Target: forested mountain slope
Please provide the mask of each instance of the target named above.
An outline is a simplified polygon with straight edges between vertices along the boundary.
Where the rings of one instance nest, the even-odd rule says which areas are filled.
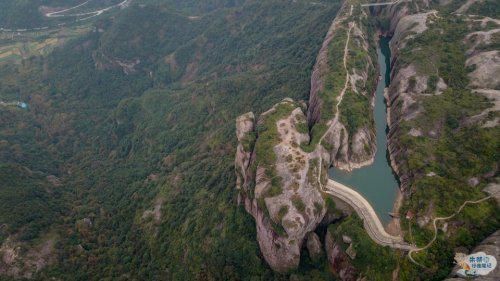
[[[27,203],[42,200],[49,206],[33,210],[14,203],[14,213],[23,218],[18,222],[2,219],[2,252],[14,253],[0,263],[1,272],[10,276],[34,274],[42,279],[52,277],[82,280],[110,278],[183,280],[247,278],[274,275],[261,259],[254,235],[254,224],[235,203],[233,163],[234,147],[232,120],[241,112],[255,107],[264,108],[286,96],[297,98],[307,96],[310,69],[330,20],[338,10],[338,2],[248,1],[240,6],[206,2],[206,7],[180,10],[184,2],[137,1],[111,18],[104,17],[95,22],[95,31],[64,45],[45,57],[33,57],[18,65],[2,64],[1,98],[20,98],[29,104],[29,109],[1,108],[1,121],[2,203],[14,200],[9,190],[25,188]],[[49,239],[55,241],[47,246],[49,254],[41,258],[29,254],[29,250],[46,244]],[[41,260],[44,264],[34,271],[31,260]],[[28,216],[36,211],[43,220]],[[188,11],[200,17],[189,17]]]
[[[400,210],[402,231],[406,240],[423,247],[434,235],[431,218],[448,215],[468,198],[477,199],[498,186],[498,115],[493,98],[498,91],[498,75],[479,75],[484,65],[491,67],[485,73],[498,73],[498,5],[494,0],[474,1],[406,1],[389,8],[360,8],[361,0],[200,0],[133,0],[126,6],[82,22],[44,18],[46,10],[70,8],[82,1],[0,1],[0,27],[23,29],[50,25],[48,32],[3,32],[0,41],[0,103],[0,126],[0,281],[18,278],[68,280],[325,280],[366,278],[370,280],[441,280],[451,273],[454,249],[470,250],[499,227],[498,206],[493,199],[468,208],[445,224],[440,224],[435,244],[412,255],[425,269],[411,262],[405,252],[379,246],[366,234],[361,220],[340,203],[313,193],[319,180],[326,180],[326,169],[332,164],[352,168],[365,164],[374,153],[372,129],[371,96],[376,80],[375,52],[377,32],[392,36],[392,83],[387,93],[390,110],[389,147],[392,164],[402,183],[404,203]],[[257,145],[263,165],[268,170],[275,160],[275,137],[287,130],[298,136],[289,146],[303,154],[312,152],[316,158],[300,167],[300,186],[287,186],[312,195],[313,201],[291,196],[283,207],[256,216],[257,224],[245,210],[239,199],[256,194],[235,189],[243,183],[235,177],[234,156],[237,151],[247,153]],[[258,240],[259,220],[271,214],[270,229],[284,237],[283,231],[293,229],[295,236],[266,240],[278,254],[292,248],[291,262],[280,268],[281,274],[272,270]],[[236,117],[251,110],[260,118],[255,127],[258,136],[243,130],[238,143],[234,136]],[[260,190],[258,208],[280,193],[280,183],[271,172],[269,190]],[[314,70],[326,36],[335,27],[324,53],[328,67]],[[27,41],[53,45],[42,53],[21,44]],[[6,45],[20,49],[14,60],[4,60]],[[289,210],[301,215],[307,223],[285,221]],[[121,1],[91,0],[89,7],[104,7]],[[292,116],[280,130],[268,124]],[[346,100],[338,109],[335,103],[343,88]],[[310,79],[326,82],[316,89]],[[332,25],[339,11],[343,11],[337,26]],[[16,105],[17,101],[27,102],[27,109]],[[51,42],[58,36],[66,36],[63,41]],[[255,118],[248,115],[238,125]],[[270,243],[290,243],[281,248]],[[307,121],[307,105],[313,109]]]

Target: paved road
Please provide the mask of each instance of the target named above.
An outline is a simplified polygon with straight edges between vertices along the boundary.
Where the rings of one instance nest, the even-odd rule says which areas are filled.
[[[90,1],[86,1],[76,6],[62,10],[44,14],[47,17],[80,17],[85,16],[85,18],[78,19],[77,21],[80,21],[92,18],[98,16],[107,11],[114,8],[119,7],[123,7],[127,5],[131,0],[125,0],[117,4],[109,6],[108,7],[93,11],[73,14],[63,14],[66,12],[82,6],[88,3]]]
[[[428,244],[423,247],[419,248],[411,249],[408,254],[409,259],[414,263],[423,267],[424,266],[417,262],[413,259],[412,254],[413,253],[425,250],[433,244],[437,237],[437,233],[438,231],[437,226],[437,222],[440,221],[444,221],[452,218],[460,213],[466,205],[471,204],[477,204],[487,200],[495,196],[495,195],[500,192],[497,191],[481,199],[474,201],[469,201],[471,200],[466,201],[460,206],[456,212],[449,216],[445,217],[437,217],[433,220],[433,224],[434,234],[432,239]]]
[[[58,18],[72,17],[77,19],[66,22],[60,23],[54,26],[46,26],[27,29],[15,29],[0,27],[0,32],[31,32],[45,30],[52,28],[59,28],[68,24],[75,23],[87,20],[93,18],[102,14],[112,9],[117,8],[123,8],[128,6],[132,0],[124,0],[117,4],[101,9],[93,11],[81,13],[71,14],[62,14],[64,13],[73,10],[82,6],[86,5],[90,0],[84,2],[73,7],[68,8],[61,10],[48,13],[44,14],[44,16],[49,18],[53,18],[60,17]]]
[[[65,16],[63,15],[59,15],[59,14],[75,9],[87,4],[90,0],[88,0],[84,2],[73,7],[68,8],[61,10],[53,12],[46,13],[45,16],[48,17],[52,17]]]
[[[392,5],[397,4],[401,2],[411,2],[411,0],[398,0],[396,1],[391,2],[377,3],[373,3],[363,4],[360,6],[364,7],[381,6]]]
[[[364,226],[365,229],[374,242],[380,245],[403,250],[408,251],[416,250],[418,248],[405,242],[401,236],[394,236],[387,233],[376,213],[370,204],[362,195],[350,188],[342,184],[329,179],[326,186],[322,191],[340,199],[350,205],[363,220]]]

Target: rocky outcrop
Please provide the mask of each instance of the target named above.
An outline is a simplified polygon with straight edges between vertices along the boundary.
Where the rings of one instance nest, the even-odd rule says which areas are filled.
[[[470,67],[474,67],[474,71],[472,71],[469,75],[471,82],[470,86],[474,88],[500,89],[500,77],[495,75],[490,75],[493,73],[500,73],[500,50],[493,50],[489,51],[477,53],[469,57],[466,62],[466,65]]]
[[[322,256],[323,252],[322,245],[320,240],[317,234],[313,232],[312,232],[307,235],[307,240],[306,245],[310,256],[313,261],[317,260]]]
[[[243,203],[246,209],[256,220],[258,241],[264,258],[275,271],[284,272],[296,268],[300,260],[300,249],[307,234],[313,231],[322,220],[326,212],[325,203],[317,186],[318,161],[317,152],[307,153],[300,148],[301,143],[306,143],[310,140],[307,131],[306,119],[300,104],[289,99],[285,99],[260,116],[255,126],[253,114],[248,113],[237,118],[237,134],[239,142],[236,155],[237,187],[241,191],[239,201]]]
[[[470,252],[473,253],[483,252],[496,258],[497,262],[500,261],[500,229],[484,240]],[[473,279],[479,281],[487,281],[500,280],[500,266],[497,265],[495,269],[488,274],[484,276],[480,276]],[[445,281],[450,281],[454,280],[461,281],[470,280],[468,279],[462,278],[456,273],[460,268],[457,264],[454,268],[448,279]]]
[[[254,175],[250,174],[249,167],[250,161],[253,151],[253,147],[255,143],[255,117],[253,113],[249,112],[238,117],[236,121],[236,133],[238,141],[238,145],[236,151],[235,164],[237,176],[236,181],[236,188],[243,191],[251,189],[248,185],[254,180]]]
[[[353,9],[347,0],[329,29],[318,57],[312,74],[309,106],[289,99],[285,99],[260,115],[257,121],[253,113],[246,113],[236,119],[236,132],[238,143],[235,162],[237,179],[236,186],[240,190],[238,201],[255,218],[257,229],[257,238],[264,258],[275,271],[284,272],[296,268],[300,260],[300,250],[308,234],[308,246],[312,255],[317,255],[318,241],[312,233],[325,217],[326,209],[320,186],[326,184],[328,167],[332,164],[347,170],[371,163],[375,152],[375,138],[373,126],[373,116],[363,111],[363,117],[367,117],[367,124],[358,128],[350,128],[352,135],[342,122],[341,103],[344,97],[351,95],[365,96],[367,108],[371,107],[375,85],[367,84],[369,73],[374,73],[374,65],[369,48],[371,38],[363,24],[366,13],[357,7],[362,16],[352,17]],[[334,90],[326,87],[333,64],[339,64],[345,77],[343,84],[334,85]],[[344,58],[334,62],[328,53],[339,46]],[[357,63],[352,63],[348,50],[359,52]]]
[[[483,190],[483,191],[492,196],[496,201],[499,206],[500,206],[500,182],[498,178],[497,177],[496,182],[489,183]]]
[[[235,163],[239,193],[238,201],[255,219],[257,227],[257,237],[263,256],[273,269],[280,272],[285,272],[297,267],[300,260],[300,250],[305,240],[311,256],[318,256],[318,240],[313,232],[321,221],[332,221],[329,217],[325,218],[326,209],[322,194],[327,178],[327,170],[331,165],[347,170],[370,164],[375,153],[375,138],[372,114],[365,112],[353,112],[353,103],[365,103],[366,108],[373,106],[373,95],[376,83],[370,83],[368,79],[376,73],[373,55],[374,41],[365,25],[366,11],[346,0],[337,16],[330,26],[312,72],[310,93],[308,105],[287,98],[256,118],[252,112],[240,116],[236,121],[238,144]],[[388,33],[392,34],[391,50],[395,56],[392,61],[391,85],[385,94],[388,107],[388,148],[392,166],[399,177],[403,195],[409,195],[406,191],[413,176],[408,167],[408,150],[398,144],[403,134],[418,137],[429,133],[417,127],[406,133],[399,126],[402,121],[409,121],[419,116],[423,110],[418,101],[422,95],[441,95],[448,87],[440,76],[422,72],[419,62],[402,62],[398,60],[399,51],[407,46],[409,41],[428,29],[430,24],[438,19],[437,11],[414,12],[429,5],[429,1],[416,1],[415,5],[406,3],[395,5],[383,11],[390,20]],[[343,280],[352,280],[356,274],[349,262],[349,258],[333,240],[332,236],[327,235],[327,255],[330,264]],[[356,253],[352,247],[349,252],[351,258],[355,258]],[[349,118],[356,114],[359,119],[352,123]],[[431,137],[438,137],[437,132]]]
[[[333,234],[328,230],[325,237],[325,247],[328,263],[331,269],[341,280],[346,281],[357,280],[357,271],[351,263],[350,261],[350,257],[344,252],[339,243],[335,241]]]
[[[426,136],[433,138],[439,138],[439,130],[435,129],[427,132],[417,127],[412,128],[409,132],[401,130],[400,123],[414,119],[424,112],[421,102],[421,96],[439,95],[449,87],[439,75],[439,71],[429,58],[428,62],[400,60],[400,52],[407,47],[409,40],[428,30],[430,26],[439,20],[440,16],[437,11],[418,12],[414,10],[414,6],[424,7],[428,4],[421,1],[415,1],[415,5],[401,3],[379,11],[380,17],[384,17],[390,20],[390,27],[387,32],[393,37],[390,44],[392,55],[391,85],[386,93],[389,131],[388,136],[388,147],[392,166],[400,180],[403,193],[407,197],[409,192],[408,187],[411,180],[415,175],[408,168],[407,162],[409,150],[400,146],[399,140],[407,135],[414,137]],[[483,122],[483,127],[496,127],[500,118],[487,119],[500,109],[500,75],[494,75],[500,73],[500,56],[498,50],[489,49],[493,41],[493,36],[499,32],[497,20],[489,18],[479,19],[475,16],[469,18],[471,32],[463,38],[467,47],[466,56],[467,56],[466,65],[471,71],[468,75],[470,79],[469,87],[476,93],[486,96],[495,105],[463,122],[466,125]],[[473,1],[468,1],[458,10],[465,11]],[[449,5],[451,1],[440,1],[440,5]],[[435,83],[435,88],[431,89],[429,85]],[[410,52],[419,52],[418,47]]]
[[[498,126],[500,119],[497,114],[500,109],[500,52],[498,48],[491,50],[496,43],[494,38],[500,36],[500,21],[489,18],[478,19],[472,17],[468,19],[474,23],[478,21],[482,23],[477,27],[482,30],[470,32],[465,38],[464,41],[468,48],[466,55],[467,55],[466,66],[473,70],[468,74],[470,81],[469,87],[476,93],[484,96],[493,103],[493,106],[486,109],[482,112],[470,118],[465,124],[470,125],[476,123],[483,123],[481,127],[494,127]],[[487,119],[491,115],[495,117],[491,119]],[[490,25],[484,24],[489,22]]]
[[[393,29],[393,36],[391,40],[391,48],[397,55],[397,51],[405,47],[407,42],[414,37],[428,29],[427,25],[427,21],[430,15],[436,16],[437,11],[431,11],[423,13],[412,14],[400,17]],[[401,9],[398,14],[399,16],[401,13]],[[396,22],[396,19],[392,20]]]
[[[374,61],[376,61],[373,51],[374,39],[362,21],[368,16],[364,10],[349,1],[345,1],[337,16],[333,22],[326,36],[321,49],[317,57],[311,78],[311,86],[308,105],[308,124],[313,134],[317,133],[325,136],[324,143],[325,152],[329,154],[329,159],[325,159],[328,165],[332,165],[345,170],[350,170],[371,164],[376,150],[376,144],[372,111],[363,113],[367,125],[349,128],[345,120],[348,115],[353,113],[345,111],[342,102],[347,95],[361,95],[365,97],[367,108],[373,107],[373,101],[376,83],[370,83],[368,78],[376,72]],[[333,58],[328,54],[332,52],[344,53],[343,60]],[[343,84],[339,80],[331,81],[333,75],[346,76]],[[362,59],[357,58],[355,63],[351,63],[355,59],[350,57],[351,52],[361,54]],[[327,126],[326,130],[315,130],[314,126]],[[327,85],[334,83],[333,88]]]
[[[0,275],[15,278],[32,278],[35,273],[46,267],[46,266],[55,262],[56,258],[54,251],[55,249],[55,240],[52,238],[45,238],[36,245],[29,245],[24,242],[19,242],[15,237],[11,236],[5,239],[0,248]]]
[[[463,13],[467,12],[467,11],[471,6],[477,2],[485,1],[483,0],[468,0],[456,10],[455,13],[459,14],[463,14]]]
[[[466,46],[467,44],[469,49],[468,49],[466,53],[468,55],[475,53],[478,49],[482,47],[486,47],[494,42],[494,37],[499,35],[500,31],[500,28],[496,28],[494,29],[488,30],[482,31],[482,30],[469,33],[466,37],[465,40]],[[481,24],[480,27],[482,28],[486,28],[486,26]]]
[[[327,178],[327,169],[332,165],[342,169],[349,170],[369,164],[375,152],[375,141],[372,116],[363,112],[362,121],[354,125],[345,117],[350,117],[353,100],[366,102],[369,109],[373,102],[374,86],[367,81],[375,74],[372,52],[373,41],[364,25],[365,10],[356,8],[350,1],[345,1],[327,34],[312,73],[310,95],[308,105],[288,99],[282,101],[256,119],[253,113],[244,114],[237,119],[237,130],[238,144],[235,163],[237,178],[237,187],[240,191],[238,201],[256,220],[258,241],[264,257],[274,270],[283,272],[296,268],[300,259],[300,250],[304,242],[312,256],[317,253],[317,242],[312,233],[321,221],[332,221],[325,217],[326,209],[322,194]],[[400,145],[401,137],[439,137],[439,130],[425,130],[421,128],[401,128],[400,124],[418,117],[424,112],[420,100],[422,96],[441,95],[449,87],[439,75],[439,69],[424,70],[420,61],[405,61],[399,58],[401,50],[407,47],[411,39],[428,30],[431,24],[439,20],[437,11],[417,12],[429,5],[429,1],[413,1],[394,5],[384,10],[385,15],[389,20],[389,34],[394,35],[390,46],[393,54],[392,62],[391,83],[385,94],[388,110],[388,148],[392,167],[399,178],[403,197],[409,196],[408,188],[414,176],[407,162],[409,149]],[[355,276],[354,270],[348,261],[349,258],[328,234],[326,244],[329,263],[343,280],[352,280]],[[467,63],[471,67],[483,62],[496,72],[497,52],[481,54],[473,50]],[[469,75],[477,82],[489,87],[488,92],[498,86],[497,81],[479,67]],[[355,259],[356,253],[351,247],[350,257]],[[331,52],[344,55],[331,56]]]
[[[390,24],[387,33],[392,36],[390,47],[392,56],[391,65],[391,83],[384,95],[387,103],[387,120],[389,129],[388,136],[388,150],[392,168],[398,176],[400,183],[400,188],[404,195],[408,196],[408,188],[413,174],[408,168],[407,162],[409,150],[399,144],[399,140],[407,134],[416,137],[422,136],[424,132],[419,128],[413,128],[408,132],[400,130],[400,122],[414,119],[422,113],[423,109],[419,102],[420,97],[426,95],[439,95],[448,88],[442,78],[431,74],[439,71],[425,72],[421,70],[422,66],[415,62],[402,62],[398,59],[400,53],[411,39],[426,31],[429,25],[438,18],[437,11],[433,10],[424,12],[413,11],[415,6],[410,5],[410,3],[403,3],[399,5],[394,5],[380,12],[380,17],[389,19]],[[416,6],[420,9],[427,7],[429,3],[422,1],[417,1]],[[429,83],[431,79],[435,81],[435,88],[430,88]]]
[[[308,125],[310,128],[320,121],[321,111],[323,104],[319,96],[325,87],[324,78],[327,73],[329,68],[328,63],[328,51],[334,37],[338,29],[340,19],[338,18],[345,10],[347,5],[345,0],[338,14],[332,23],[326,35],[321,48],[316,59],[316,62],[313,69],[311,77],[311,85],[309,99],[309,105],[307,113]]]
[[[326,184],[328,168],[332,165],[342,169],[349,170],[369,164],[373,161],[376,148],[373,115],[371,111],[355,113],[364,121],[358,123],[348,122],[351,103],[355,102],[367,108],[372,108],[376,83],[376,79],[369,79],[376,71],[374,63],[374,39],[365,25],[367,16],[365,9],[346,0],[330,27],[316,61],[311,78],[311,89],[308,107],[303,103],[285,99],[260,115],[257,120],[253,113],[246,113],[236,119],[236,132],[238,143],[235,162],[237,179],[236,185],[239,192],[238,203],[244,205],[247,212],[255,218],[257,229],[257,238],[264,258],[273,269],[280,272],[285,272],[297,267],[300,260],[300,250],[307,236],[307,246],[312,256],[317,254],[317,240],[312,233],[324,219],[326,211],[325,202],[320,188]],[[333,72],[339,77],[344,78],[332,81]],[[338,51],[341,56],[333,58],[331,53]],[[330,215],[325,221],[332,221]],[[341,275],[350,276],[347,272]]]

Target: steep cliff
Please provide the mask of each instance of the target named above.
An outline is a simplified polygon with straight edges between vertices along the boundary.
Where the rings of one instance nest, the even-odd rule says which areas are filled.
[[[423,137],[434,139],[440,136],[442,127],[441,120],[437,119],[419,127],[427,111],[425,107],[426,99],[441,95],[451,87],[450,92],[459,87],[469,89],[493,102],[494,107],[488,106],[473,116],[463,116],[459,122],[469,125],[481,123],[483,127],[495,127],[498,123],[498,119],[493,112],[498,112],[500,93],[497,89],[500,81],[498,77],[500,56],[496,47],[499,32],[497,20],[478,16],[441,14],[431,6],[428,1],[415,1],[394,6],[379,11],[379,17],[387,19],[389,23],[387,33],[392,36],[391,44],[392,60],[391,84],[386,94],[388,109],[388,122],[389,126],[388,145],[392,166],[402,183],[400,187],[407,198],[410,192],[411,179],[423,176],[423,172],[413,168],[408,159],[416,151],[402,144],[401,139]],[[448,1],[440,1],[437,9],[450,9],[453,4]],[[440,36],[453,48],[434,48],[435,44],[440,44]],[[466,12],[472,1],[464,2],[457,11]],[[431,171],[425,174],[435,174]]]
[[[300,250],[306,235],[315,229],[322,219],[326,212],[325,203],[318,187],[318,154],[314,152],[308,153],[300,148],[300,144],[310,140],[307,131],[306,118],[302,110],[303,105],[289,99],[285,99],[266,112],[262,114],[256,122],[253,113],[244,114],[237,119],[237,134],[239,143],[236,156],[237,182],[237,187],[240,191],[240,202],[244,203],[245,208],[255,219],[257,227],[257,237],[262,253],[266,260],[274,270],[283,272],[296,268],[300,260]]]
[[[349,170],[370,164],[373,160],[376,145],[375,140],[373,116],[372,111],[374,94],[376,82],[376,50],[374,42],[374,28],[368,18],[367,11],[353,1],[345,1],[343,7],[333,22],[327,34],[317,58],[311,77],[311,88],[309,97],[308,120],[312,138],[311,145],[318,145],[318,140],[324,137],[324,141],[320,144],[329,154],[330,158],[327,163],[342,169]]]
[[[500,244],[499,246],[500,238],[500,230],[498,230],[484,240],[470,252],[473,253],[483,252],[495,257],[498,262],[500,259]],[[496,268],[486,276],[481,276],[473,280],[479,281],[500,280],[500,266],[497,264]],[[461,276],[457,274],[457,270],[461,269],[457,264],[454,268],[449,278],[444,281],[464,281],[469,279],[461,278]]]
[[[237,178],[237,187],[240,191],[239,202],[244,204],[246,210],[255,218],[257,226],[257,236],[263,256],[274,270],[283,272],[296,268],[300,260],[300,251],[305,237],[319,225],[326,213],[326,204],[321,191],[321,186],[326,182],[328,169],[332,164],[347,170],[370,163],[375,153],[375,139],[372,109],[374,88],[376,81],[375,77],[373,37],[370,32],[372,27],[365,12],[359,5],[345,1],[327,34],[312,73],[309,105],[288,99],[282,101],[269,110],[261,114],[257,121],[252,112],[242,115],[236,121],[238,145],[235,163]]]
[[[386,20],[387,34],[391,36],[392,67],[390,87],[386,91],[389,130],[388,137],[388,146],[392,166],[399,177],[404,198],[400,211],[403,231],[412,233],[417,245],[431,240],[429,233],[432,228],[432,219],[441,215],[452,215],[466,200],[476,200],[492,193],[492,187],[499,181],[493,177],[498,171],[498,141],[499,79],[500,75],[498,46],[499,20],[488,16],[487,1],[414,1],[376,10],[378,17]],[[441,252],[441,259],[452,260],[451,249],[464,246],[469,249],[499,226],[498,207],[489,199],[474,211],[482,214],[480,218],[469,218],[472,211],[466,208],[463,216],[454,218],[438,226],[444,237],[438,237],[432,248],[434,253]],[[428,268],[432,268],[432,254],[425,252],[425,258],[418,260]],[[436,278],[444,278],[448,273],[446,269],[433,268]],[[469,9],[475,9],[474,16]]]
[[[435,2],[424,0],[398,3],[384,8],[363,8],[354,1],[345,1],[327,33],[312,73],[308,106],[287,99],[260,116],[256,125],[252,113],[241,116],[237,122],[239,144],[236,162],[240,200],[256,220],[259,243],[264,256],[274,270],[285,271],[296,267],[300,258],[300,248],[306,235],[315,229],[324,216],[326,204],[321,195],[328,168],[333,165],[341,169],[350,170],[371,163],[375,150],[372,109],[374,88],[378,77],[374,65],[375,49],[374,26],[367,14],[371,11],[376,18],[380,28],[392,37],[391,83],[385,94],[388,108],[388,147],[391,164],[400,181],[403,198],[400,210],[403,234],[411,233],[410,238],[419,246],[431,240],[432,229],[429,223],[438,214],[452,214],[465,200],[485,197],[482,190],[498,172],[495,136],[498,132],[498,50],[497,19],[446,13],[457,4],[446,1]],[[463,237],[483,236],[499,223],[498,217],[493,215],[498,208],[489,201],[480,208],[485,215],[476,226],[468,217],[439,226],[447,238],[438,237],[439,242],[432,251],[441,253],[426,259],[427,264],[438,258],[448,259],[449,249],[464,243]],[[356,254],[338,246],[345,245],[326,234],[326,252],[330,265],[342,280],[354,279],[357,272],[367,272],[358,258],[356,268],[346,258]],[[385,249],[384,256],[388,259],[396,280],[401,268],[395,257],[398,253]],[[375,246],[365,253],[363,259],[375,261],[376,253],[382,251]],[[447,268],[429,270],[442,277],[450,272]],[[320,205],[322,212],[307,212]],[[290,212],[295,218],[293,224],[288,221]],[[295,204],[298,195],[304,204]],[[356,245],[365,239],[359,235]],[[289,192],[291,186],[296,186],[293,192]],[[301,214],[300,209],[306,210],[305,215]]]
[[[339,280],[350,281],[357,280],[357,275],[358,273],[356,269],[352,264],[349,257],[346,253],[342,248],[339,242],[335,241],[333,234],[328,230],[325,237],[325,250],[326,248],[328,262],[331,269],[341,279]]]
[[[428,1],[411,1],[385,7],[374,7],[373,11],[381,21],[385,23],[384,31],[388,36],[392,37],[390,42],[391,56],[391,82],[384,95],[387,103],[388,139],[388,148],[391,165],[394,171],[398,176],[400,183],[400,188],[405,195],[410,182],[411,172],[408,167],[407,159],[409,151],[397,141],[402,135],[399,124],[403,120],[412,120],[421,110],[416,100],[418,96],[426,91],[427,85],[428,75],[420,71],[418,76],[415,62],[410,61],[404,64],[399,63],[400,53],[406,46],[409,40],[428,29],[427,23],[428,19],[436,18],[436,11],[426,11],[429,7]],[[439,88],[436,88],[436,92],[446,87],[441,78],[439,81]],[[417,129],[411,131],[412,135],[420,136],[421,132]]]

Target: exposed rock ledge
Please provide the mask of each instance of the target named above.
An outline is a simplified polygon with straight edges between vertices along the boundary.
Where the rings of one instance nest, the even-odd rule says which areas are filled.
[[[300,148],[300,144],[309,141],[309,134],[298,132],[297,128],[301,126],[307,128],[306,119],[300,104],[290,99],[286,99],[261,115],[256,124],[253,113],[248,113],[239,117],[236,124],[239,143],[236,156],[237,182],[237,187],[240,191],[239,202],[243,202],[246,210],[255,218],[257,229],[257,237],[263,256],[273,269],[280,272],[285,272],[298,266],[300,259],[300,250],[306,235],[315,229],[322,220],[326,212],[325,203],[319,190],[316,186],[318,156],[316,152],[307,153]],[[257,155],[262,158],[270,156],[271,160],[257,159]]]
[[[495,256],[496,260],[500,262],[500,229],[482,241],[479,245],[473,249],[471,253],[483,252],[489,255]],[[491,272],[487,275],[474,278],[474,280],[479,281],[487,281],[500,280],[500,267],[497,263],[497,267]],[[452,271],[450,275],[451,278],[444,280],[447,281],[464,281],[470,279],[461,278],[457,275],[457,271],[460,269],[457,265]],[[452,278],[457,277],[459,278]]]
[[[367,96],[371,107],[373,107],[374,94],[376,85],[371,85],[367,83],[369,75],[376,73],[374,59],[370,54],[370,46],[374,43],[372,35],[363,24],[363,19],[369,16],[362,9],[358,20],[354,20],[349,16],[354,12],[350,1],[344,1],[343,5],[330,27],[319,52],[311,76],[311,84],[307,112],[308,125],[313,133],[315,132],[314,126],[327,126],[326,132],[320,133],[325,135],[324,146],[325,151],[329,153],[329,157],[323,159],[328,166],[332,165],[340,169],[348,171],[368,165],[373,162],[376,149],[376,141],[372,114],[368,112],[369,124],[354,129],[351,136],[348,131],[347,126],[342,120],[342,115],[349,113],[333,111],[343,111],[340,107],[344,95],[360,95]],[[334,90],[327,89],[326,85],[330,75],[339,65],[332,66],[328,54],[336,40],[344,40],[346,48],[338,51],[344,52],[344,68],[347,73],[345,85],[336,85]],[[355,49],[365,53],[363,57],[363,66],[357,68],[349,65],[349,49]],[[326,95],[334,97],[338,107],[334,110],[324,99]],[[348,40],[339,37],[347,33]],[[330,113],[336,113],[336,117],[325,117],[334,115]]]
[[[238,143],[235,162],[237,179],[237,187],[240,191],[238,201],[255,218],[259,245],[264,258],[274,271],[285,272],[296,268],[300,261],[300,251],[306,236],[317,228],[324,218],[327,210],[320,187],[327,184],[327,170],[331,165],[348,170],[370,164],[373,160],[376,145],[372,114],[366,115],[368,121],[363,125],[350,129],[351,136],[346,125],[342,123],[342,114],[348,114],[339,106],[345,97],[351,95],[362,95],[367,107],[373,106],[373,96],[376,84],[372,85],[368,84],[368,77],[376,72],[373,56],[373,39],[364,23],[367,16],[366,11],[358,7],[361,16],[351,17],[353,9],[349,1],[345,1],[337,16],[332,23],[319,53],[312,73],[309,105],[289,99],[285,99],[257,117],[252,113],[246,113],[236,119],[236,132]],[[339,74],[346,78],[332,89],[325,87],[331,72],[342,63],[346,72]],[[332,65],[328,53],[337,40],[342,43],[343,61],[336,61],[336,65]],[[354,47],[363,57],[360,63],[350,63],[350,51]],[[309,245],[312,252],[318,252],[313,245]]]
[[[29,249],[27,243],[17,241],[16,237],[10,235],[0,246],[0,275],[4,275],[15,279],[24,278],[31,279],[35,273],[41,270],[50,264],[54,263],[57,258],[55,254],[55,239],[49,235],[46,237],[42,238],[40,242],[33,247],[30,245]]]

